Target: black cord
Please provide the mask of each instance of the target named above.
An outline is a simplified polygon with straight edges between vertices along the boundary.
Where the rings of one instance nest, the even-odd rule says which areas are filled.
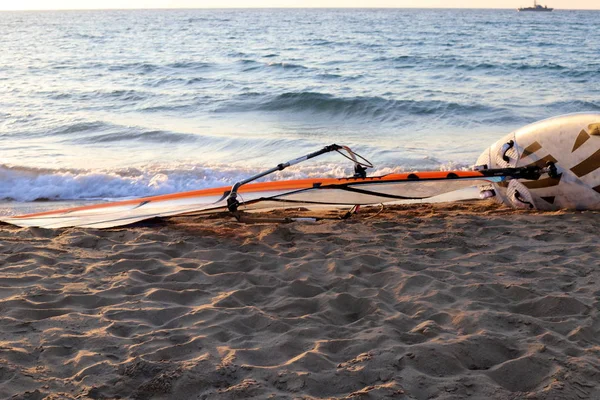
[[[351,157],[345,154],[338,149],[338,150],[335,151],[337,152],[344,157],[350,160],[356,164],[369,168],[373,168],[373,164],[368,160],[362,156],[355,152],[349,149],[343,149],[345,150],[350,153],[351,153],[357,157],[364,162],[361,162],[351,158]]]

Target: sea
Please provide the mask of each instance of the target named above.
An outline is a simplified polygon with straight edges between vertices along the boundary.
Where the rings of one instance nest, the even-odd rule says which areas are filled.
[[[567,113],[600,110],[600,12],[557,10],[551,13],[519,13],[514,10],[437,9],[194,9],[176,10],[0,12],[0,216],[72,202],[106,201],[229,185],[271,167],[334,143],[348,146],[374,164],[369,175],[403,171],[469,169],[480,153],[505,134],[535,121]],[[342,177],[352,175],[352,163],[333,152],[265,178]]]

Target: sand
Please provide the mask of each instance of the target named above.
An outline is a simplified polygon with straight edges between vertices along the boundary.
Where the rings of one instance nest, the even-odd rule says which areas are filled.
[[[237,399],[241,398],[308,399],[338,398],[351,399],[600,399],[600,247],[598,240],[600,212],[525,212],[479,202],[388,208],[381,213],[364,211],[351,220],[284,224],[240,224],[227,218],[178,218],[107,230],[78,229],[42,230],[0,225],[0,398],[31,399]]]

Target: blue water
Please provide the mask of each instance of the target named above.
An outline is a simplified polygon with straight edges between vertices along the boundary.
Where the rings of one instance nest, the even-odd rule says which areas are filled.
[[[143,196],[229,184],[264,169],[332,143],[349,145],[377,165],[372,174],[404,170],[433,170],[470,167],[483,150],[506,133],[536,120],[571,112],[600,110],[600,12],[562,11],[540,14],[501,10],[185,10],[49,12],[0,12],[0,198],[6,211],[12,201],[25,202],[42,199],[79,200]],[[345,159],[332,155],[281,173],[276,179],[315,176],[343,176],[351,173],[351,166]]]

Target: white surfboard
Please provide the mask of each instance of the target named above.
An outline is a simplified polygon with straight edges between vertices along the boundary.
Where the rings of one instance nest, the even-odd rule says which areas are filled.
[[[580,113],[556,117],[531,124],[505,136],[485,151],[478,159],[477,166],[485,165],[490,168],[522,167],[532,165],[543,167],[549,162],[553,163],[557,169],[555,178],[544,174],[539,180],[515,180],[493,184],[497,200],[511,206],[547,210],[567,209],[584,210],[600,210],[600,113]]]

